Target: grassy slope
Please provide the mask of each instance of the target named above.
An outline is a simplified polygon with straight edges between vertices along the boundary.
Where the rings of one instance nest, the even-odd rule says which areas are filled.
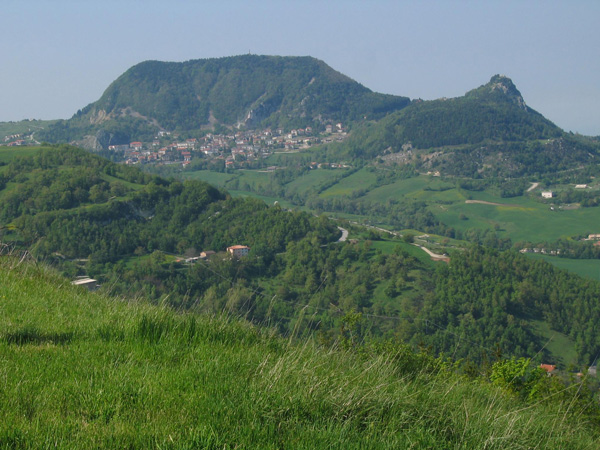
[[[231,174],[226,173],[214,172],[206,170],[198,170],[200,171],[188,172],[184,172],[181,174],[181,178],[188,179],[192,179],[204,181],[215,186],[220,187],[224,187],[229,180],[230,180],[236,177]]]
[[[526,256],[536,259],[542,259],[562,269],[564,269],[577,274],[583,277],[600,281],[600,260],[578,259],[560,258],[560,257],[531,253],[527,253]]]
[[[516,242],[523,240],[535,242],[548,241],[579,234],[588,234],[597,229],[600,212],[599,208],[584,208],[564,211],[558,210],[552,211],[549,205],[535,201],[527,197],[503,198],[486,195],[473,196],[474,199],[500,203],[505,206],[478,204],[455,203],[440,211],[436,215],[445,223],[458,229],[477,228],[490,228],[498,225],[502,233],[507,235]],[[466,216],[469,220],[458,220],[461,213]]]
[[[11,161],[15,158],[19,156],[29,156],[34,154],[40,151],[41,147],[0,147],[0,162],[7,163]]]
[[[292,344],[240,321],[179,314],[141,302],[129,303],[93,294],[72,286],[44,268],[4,257],[0,259],[0,448],[8,448],[212,448],[574,448],[597,448],[597,435],[580,420],[565,419],[567,405],[526,406],[489,385],[465,381],[449,373],[418,370],[420,357],[407,353],[367,357],[339,350],[321,350],[312,343]]]
[[[28,133],[31,131],[35,131],[46,128],[53,123],[57,122],[57,120],[22,120],[24,121],[10,122],[0,122],[0,138],[7,135]]]
[[[345,195],[350,195],[352,192],[361,188],[365,188],[376,181],[376,174],[373,172],[369,172],[364,168],[348,176],[343,178],[337,183],[320,194],[320,197],[325,197]]]

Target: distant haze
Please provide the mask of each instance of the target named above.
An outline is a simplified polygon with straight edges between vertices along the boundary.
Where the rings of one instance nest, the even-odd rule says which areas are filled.
[[[590,135],[600,135],[600,28],[596,23],[600,13],[600,1],[544,2],[500,1],[480,2],[432,1],[418,2],[337,0],[328,2],[306,1],[283,2],[271,1],[246,2],[225,0],[218,2],[135,0],[84,2],[72,0],[3,0],[0,39],[3,59],[0,71],[0,121],[69,118],[79,109],[98,99],[111,82],[130,67],[144,60],[178,61],[243,54],[308,55],[321,59],[332,67],[377,92],[427,99],[458,96],[485,83],[495,74],[505,74],[512,79],[528,104],[565,130]]]

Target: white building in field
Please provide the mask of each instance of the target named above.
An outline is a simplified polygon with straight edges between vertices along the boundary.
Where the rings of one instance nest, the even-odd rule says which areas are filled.
[[[542,191],[541,195],[542,197],[548,199],[548,198],[552,198],[554,197],[554,193],[551,191]]]

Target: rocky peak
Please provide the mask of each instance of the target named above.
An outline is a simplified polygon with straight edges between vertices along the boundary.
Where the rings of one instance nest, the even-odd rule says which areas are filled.
[[[517,104],[520,108],[526,109],[526,105],[524,100],[521,94],[514,84],[510,78],[503,75],[495,75],[490,79],[490,82],[485,86],[488,87],[490,92],[500,92],[507,96],[511,101]]]

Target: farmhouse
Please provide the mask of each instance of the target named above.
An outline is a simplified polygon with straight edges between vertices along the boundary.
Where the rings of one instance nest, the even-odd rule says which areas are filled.
[[[227,248],[227,250],[233,257],[238,258],[243,257],[247,255],[250,249],[249,247],[242,245],[235,245]]]
[[[552,191],[543,191],[541,194],[542,198],[553,198],[554,194]]]

